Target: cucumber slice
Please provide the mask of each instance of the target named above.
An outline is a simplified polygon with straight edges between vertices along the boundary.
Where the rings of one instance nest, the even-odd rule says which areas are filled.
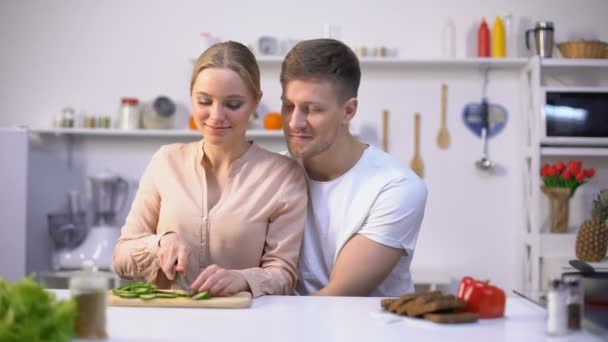
[[[164,293],[163,293],[156,292],[151,294],[154,294],[156,298],[177,298],[178,296],[177,294],[173,293]],[[141,296],[140,297],[141,299]]]
[[[197,294],[192,297],[193,300],[203,300],[210,299],[211,297],[211,296],[207,291],[203,291],[203,292]]]
[[[138,294],[133,292],[128,291],[124,291],[116,289],[113,289],[112,291],[115,295],[120,297],[123,298],[137,298],[138,296]]]
[[[157,298],[157,294],[153,293],[144,293],[139,295],[139,298],[143,300],[151,300],[155,298]]]
[[[135,287],[137,288],[133,288],[132,291],[137,294],[145,294],[153,292],[153,289],[150,287]]]

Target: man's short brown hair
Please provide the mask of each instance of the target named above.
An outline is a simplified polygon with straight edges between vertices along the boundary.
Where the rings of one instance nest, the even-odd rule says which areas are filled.
[[[357,96],[361,75],[360,67],[358,58],[352,50],[342,42],[332,39],[313,39],[300,42],[291,49],[283,61],[280,77],[281,84],[284,90],[288,82],[294,80],[327,80],[333,83],[336,88],[339,99],[344,101]]]

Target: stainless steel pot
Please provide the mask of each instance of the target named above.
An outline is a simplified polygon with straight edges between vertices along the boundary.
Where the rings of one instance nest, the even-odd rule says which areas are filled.
[[[579,271],[562,273],[562,279],[573,275],[580,276],[582,289],[584,294],[584,316],[587,321],[608,331],[608,272],[598,272],[592,266],[585,262],[578,260],[572,260],[568,263]]]
[[[583,261],[577,260],[571,260],[569,264],[578,270],[578,271],[564,273],[561,277],[565,277],[569,275],[577,275],[581,277],[581,283],[584,293],[585,305],[602,306],[608,308],[608,272],[599,272],[594,269],[594,267]]]

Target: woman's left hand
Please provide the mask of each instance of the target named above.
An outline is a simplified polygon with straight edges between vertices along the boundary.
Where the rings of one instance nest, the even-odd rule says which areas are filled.
[[[213,296],[229,296],[242,291],[250,291],[248,283],[240,273],[234,270],[228,270],[214,264],[204,269],[190,286],[191,290],[197,293],[208,291]]]

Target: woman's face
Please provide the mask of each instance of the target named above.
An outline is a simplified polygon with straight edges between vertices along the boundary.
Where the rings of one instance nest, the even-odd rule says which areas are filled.
[[[206,143],[224,146],[239,146],[239,142],[245,140],[245,134],[248,127],[250,115],[255,111],[259,101],[253,97],[242,78],[233,70],[225,68],[207,68],[199,73],[194,83],[192,93],[192,100],[193,116],[198,129],[203,134]]]

